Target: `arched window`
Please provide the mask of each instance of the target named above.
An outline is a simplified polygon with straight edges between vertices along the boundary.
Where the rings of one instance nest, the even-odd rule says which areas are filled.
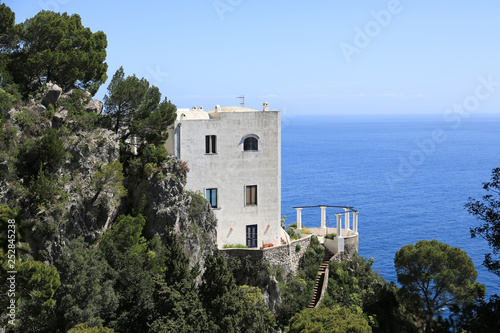
[[[254,135],[250,135],[246,137],[243,142],[243,147],[244,151],[258,151],[258,137]]]

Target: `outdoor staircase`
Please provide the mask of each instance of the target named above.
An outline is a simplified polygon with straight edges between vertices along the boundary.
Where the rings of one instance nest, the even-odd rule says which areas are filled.
[[[317,277],[316,282],[314,288],[314,293],[311,301],[307,308],[312,308],[316,307],[320,300],[323,293],[323,289],[326,271],[329,265],[329,263],[334,254],[327,249],[325,249],[325,254],[322,262],[319,268]]]

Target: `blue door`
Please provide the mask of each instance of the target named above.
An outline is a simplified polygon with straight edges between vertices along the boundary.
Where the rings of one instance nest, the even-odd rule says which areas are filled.
[[[257,225],[247,225],[246,228],[246,245],[250,248],[256,248],[257,246]]]

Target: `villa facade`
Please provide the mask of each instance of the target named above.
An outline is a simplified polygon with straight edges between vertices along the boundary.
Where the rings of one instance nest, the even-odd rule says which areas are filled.
[[[218,220],[217,235],[218,246],[241,244],[253,248],[281,245],[281,120],[280,111],[270,111],[266,102],[261,110],[255,110],[243,107],[217,107],[207,112],[202,108],[178,109],[176,121],[170,131],[166,146],[168,152],[186,162],[189,168],[186,189],[201,192],[209,202]]]

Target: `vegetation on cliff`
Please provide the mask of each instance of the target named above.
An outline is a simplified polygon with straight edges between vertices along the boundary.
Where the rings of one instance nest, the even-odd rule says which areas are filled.
[[[402,288],[387,282],[372,270],[372,261],[357,257],[340,263],[332,262],[326,295],[319,309],[304,310],[311,299],[318,267],[324,255],[324,248],[314,236],[301,262],[299,274],[291,274],[279,266],[271,267],[264,261],[226,260],[215,247],[215,218],[204,196],[184,190],[188,165],[168,155],[164,147],[168,127],[174,121],[176,107],[145,79],[126,75],[123,68],[118,69],[111,80],[104,103],[91,98],[106,79],[106,35],[82,26],[79,16],[43,11],[21,24],[15,24],[15,15],[5,4],[0,4],[0,267],[0,326],[11,332],[270,332],[287,329],[291,332],[385,332],[448,331],[453,328],[465,332],[497,332],[500,299],[495,295],[487,302],[482,299],[484,288],[475,282],[477,274],[466,254],[435,241],[425,241],[403,247],[396,255],[395,263]],[[499,275],[499,199],[489,193],[480,201],[471,199],[466,208],[484,223],[472,230],[472,236],[486,237],[494,252],[485,257],[485,266]],[[485,190],[498,194],[500,169],[495,169],[491,181],[484,185]],[[440,318],[439,308],[447,305],[456,321]],[[16,271],[15,292],[7,281]],[[293,239],[301,233],[292,227],[287,231]]]

